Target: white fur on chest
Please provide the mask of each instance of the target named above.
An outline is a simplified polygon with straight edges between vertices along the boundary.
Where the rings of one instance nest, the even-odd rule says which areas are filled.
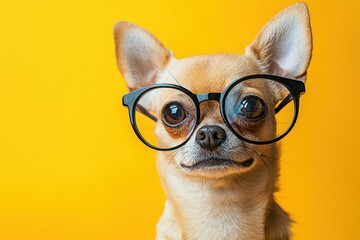
[[[184,220],[184,227],[189,239],[207,239],[211,240],[214,239],[241,240],[250,239],[259,240],[264,238],[264,220],[265,206],[260,206],[253,209],[243,209],[236,203],[231,203],[224,206],[217,204],[212,204],[205,200],[194,203],[194,201],[190,201],[183,211],[186,212],[186,217]]]
[[[158,231],[171,231],[166,234],[174,237],[165,239],[177,239],[198,240],[196,239],[219,240],[223,239],[230,240],[243,240],[247,239],[258,240],[264,239],[264,217],[268,200],[263,194],[259,194],[254,200],[253,193],[249,195],[246,188],[241,189],[241,183],[235,188],[223,185],[227,183],[216,182],[216,180],[191,181],[183,179],[174,172],[172,172],[170,167],[167,171],[166,178],[165,189],[169,198],[162,218],[159,223],[158,227]]]

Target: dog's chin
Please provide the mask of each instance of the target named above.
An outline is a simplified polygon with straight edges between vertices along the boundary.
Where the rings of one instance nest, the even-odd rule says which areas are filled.
[[[256,164],[256,159],[250,157],[247,159],[240,161],[236,161],[231,159],[225,158],[212,157],[208,158],[200,159],[195,162],[186,164],[182,163],[179,164],[182,170],[188,174],[193,175],[204,177],[223,177],[235,174],[240,174],[244,172],[247,172],[253,168]]]

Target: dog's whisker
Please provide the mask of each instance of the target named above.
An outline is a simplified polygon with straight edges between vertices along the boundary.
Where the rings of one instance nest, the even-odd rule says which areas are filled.
[[[180,86],[182,86],[180,83],[175,77],[168,69],[166,66],[165,69],[168,73],[179,85]]]
[[[178,149],[177,149],[173,150],[173,151],[169,153],[169,159],[168,159],[164,172],[165,170],[165,177],[167,177],[168,168],[169,168],[171,164],[175,161],[175,157],[178,152],[181,150]]]

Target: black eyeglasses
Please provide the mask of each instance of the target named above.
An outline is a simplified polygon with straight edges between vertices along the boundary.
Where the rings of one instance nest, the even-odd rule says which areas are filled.
[[[156,150],[173,150],[182,146],[188,141],[200,122],[200,115],[209,113],[200,113],[200,104],[206,101],[215,101],[219,103],[221,116],[224,122],[238,138],[252,144],[268,144],[276,142],[288,134],[295,124],[298,115],[300,95],[305,92],[305,84],[301,81],[273,75],[258,74],[243,77],[234,81],[225,88],[223,92],[196,94],[181,86],[172,84],[156,84],[136,90],[123,96],[123,105],[128,107],[131,125],[136,134],[143,143]]]

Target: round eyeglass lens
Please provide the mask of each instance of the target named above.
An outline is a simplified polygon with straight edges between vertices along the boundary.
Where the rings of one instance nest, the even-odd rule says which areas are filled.
[[[224,116],[230,125],[234,132],[246,139],[258,143],[268,142],[279,138],[286,134],[288,130],[293,124],[295,113],[295,103],[292,95],[286,86],[276,81],[268,79],[258,79],[250,79],[242,81],[232,86],[227,92],[224,102]]]
[[[135,125],[143,141],[155,149],[160,149],[164,150],[173,148],[178,146],[185,142],[190,136],[194,130],[196,123],[196,106],[192,98],[182,91],[174,88],[166,87],[159,87],[147,91],[140,96],[135,105]]]

